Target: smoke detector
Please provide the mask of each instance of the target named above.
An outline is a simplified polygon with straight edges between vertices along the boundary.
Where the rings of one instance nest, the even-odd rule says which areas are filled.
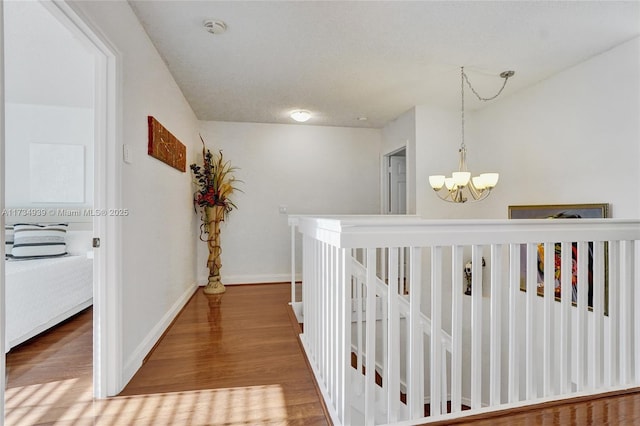
[[[212,19],[208,19],[203,21],[203,25],[206,30],[211,33],[216,35],[224,33],[227,29],[227,28],[226,24],[222,21],[214,20]]]

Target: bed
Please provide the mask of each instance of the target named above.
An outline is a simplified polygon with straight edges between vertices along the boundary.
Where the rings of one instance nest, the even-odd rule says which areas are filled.
[[[25,260],[5,260],[6,345],[5,352],[92,305],[93,299],[93,261],[85,255],[68,255],[60,257]]]

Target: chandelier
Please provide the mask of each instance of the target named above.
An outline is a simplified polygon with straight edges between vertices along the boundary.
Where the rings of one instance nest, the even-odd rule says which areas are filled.
[[[440,199],[448,202],[461,203],[468,201],[479,201],[487,198],[491,191],[497,184],[499,177],[499,173],[482,173],[477,176],[471,177],[471,173],[467,171],[466,158],[467,151],[464,139],[464,125],[465,121],[464,108],[464,86],[465,80],[469,87],[479,100],[484,101],[489,101],[495,99],[501,94],[505,87],[509,78],[515,74],[514,71],[504,71],[499,76],[504,79],[504,83],[496,95],[488,98],[481,97],[472,86],[467,76],[464,71],[464,67],[461,67],[461,124],[462,134],[461,144],[459,150],[459,162],[458,171],[452,173],[451,177],[446,177],[443,175],[433,175],[429,176],[429,183]]]

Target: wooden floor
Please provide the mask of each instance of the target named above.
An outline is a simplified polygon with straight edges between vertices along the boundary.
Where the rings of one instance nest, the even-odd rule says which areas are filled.
[[[91,397],[91,311],[7,354],[9,378],[6,400],[8,425],[36,425],[40,424],[79,425],[328,425],[311,373],[297,340],[297,334],[289,316],[290,287],[285,284],[229,286],[223,296],[205,296],[200,289],[189,302],[142,367],[118,397],[95,401]]]
[[[205,296],[200,289],[189,302],[142,367],[118,397],[94,401],[92,397],[92,313],[89,309],[60,326],[7,353],[8,387],[6,394],[6,425],[15,425],[319,425],[329,425],[311,375],[299,346],[287,303],[290,289],[286,284],[252,286],[229,286],[223,297]],[[521,425],[640,425],[640,391],[626,395],[536,408],[517,412],[442,423],[484,426]]]

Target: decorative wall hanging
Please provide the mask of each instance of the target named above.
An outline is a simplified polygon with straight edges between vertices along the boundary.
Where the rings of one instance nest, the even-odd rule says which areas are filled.
[[[186,172],[186,146],[184,145],[152,116],[148,116],[149,141],[148,144],[148,154],[153,157],[183,172]]]

